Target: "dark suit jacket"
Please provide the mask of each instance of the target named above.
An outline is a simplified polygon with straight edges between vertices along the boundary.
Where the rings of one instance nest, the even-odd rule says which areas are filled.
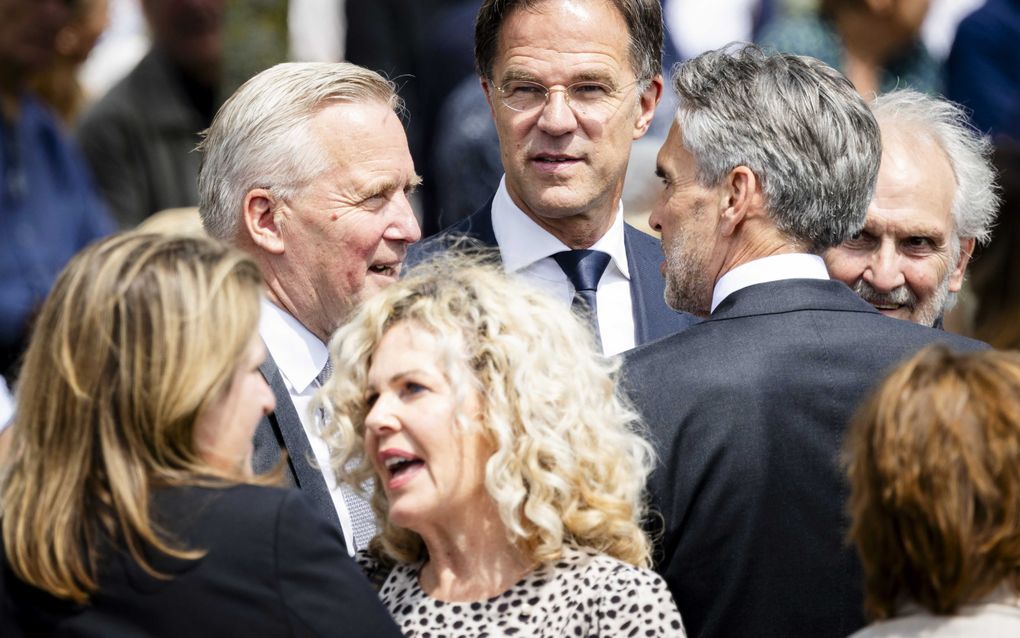
[[[864,624],[861,574],[855,554],[844,540],[847,526],[844,508],[848,492],[838,460],[844,428],[863,397],[893,365],[930,342],[941,341],[960,349],[978,349],[985,344],[912,323],[884,317],[840,282],[797,279],[750,286],[727,297],[707,320],[683,332],[625,354],[624,384],[649,427],[661,461],[649,481],[654,510],[662,513],[664,530],[656,566],[670,587],[691,637],[845,637]]]
[[[320,515],[333,524],[342,535],[340,524],[332,498],[321,471],[315,462],[315,457],[282,375],[269,353],[260,370],[274,393],[276,405],[275,411],[262,419],[257,426],[254,438],[253,466],[256,473],[262,474],[273,469],[280,462],[283,452],[287,452],[284,478],[287,484],[298,488]]]
[[[172,578],[160,580],[146,574],[126,551],[100,548],[100,590],[85,607],[54,598],[17,580],[4,560],[0,593],[0,634],[6,638],[60,636],[116,638],[121,637],[227,637],[397,637],[401,634],[354,562],[348,556],[335,527],[318,517],[296,491],[247,485],[220,488],[180,487],[157,490],[152,501],[154,518],[185,547],[205,550],[205,556],[195,561],[182,561],[151,551],[147,554],[154,567]]]
[[[666,305],[663,296],[665,283],[659,269],[662,257],[659,241],[625,223],[625,245],[630,273],[630,287],[635,327],[635,344],[639,345],[683,330],[699,321],[693,315],[677,312]],[[410,247],[407,259],[408,266],[425,261],[431,256],[444,249],[452,237],[465,236],[489,246],[498,247],[492,226],[491,200],[484,207],[466,219],[445,229],[441,234]]]

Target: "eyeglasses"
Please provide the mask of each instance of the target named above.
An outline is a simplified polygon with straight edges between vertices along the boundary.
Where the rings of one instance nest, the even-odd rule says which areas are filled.
[[[554,91],[562,91],[567,103],[576,114],[583,117],[596,117],[609,115],[618,108],[621,97],[626,90],[635,85],[636,81],[618,88],[596,81],[580,81],[564,87],[549,88],[537,82],[518,80],[510,80],[497,88],[502,104],[515,112],[527,113],[541,109],[548,103],[549,97]]]

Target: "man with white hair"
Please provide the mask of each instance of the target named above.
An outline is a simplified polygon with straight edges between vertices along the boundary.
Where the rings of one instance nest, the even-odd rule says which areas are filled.
[[[396,114],[401,107],[392,84],[373,72],[351,63],[278,64],[246,82],[218,111],[202,145],[205,154],[199,178],[200,212],[207,232],[250,253],[261,268],[267,285],[259,331],[270,355],[261,369],[276,394],[276,411],[263,420],[255,434],[254,466],[257,471],[271,469],[286,450],[288,477],[342,530],[350,552],[365,546],[374,532],[370,508],[356,493],[336,484],[317,416],[310,411],[311,400],[329,370],[326,342],[367,296],[397,280],[408,246],[421,236],[407,197],[418,183],[402,123]]]
[[[976,244],[988,242],[998,205],[990,143],[968,124],[966,114],[955,103],[904,89],[878,97],[871,106],[881,129],[883,149],[877,185],[862,231],[824,254],[831,277],[842,281],[885,315],[931,326],[939,324],[944,313],[951,308],[964,280],[965,271]]]

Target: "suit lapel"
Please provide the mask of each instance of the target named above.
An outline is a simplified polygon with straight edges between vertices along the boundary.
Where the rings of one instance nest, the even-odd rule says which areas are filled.
[[[324,516],[339,528],[339,520],[323,475],[314,462],[314,455],[298,414],[290,398],[290,393],[275,362],[268,353],[260,370],[273,391],[276,399],[275,411],[262,419],[256,431],[253,467],[258,474],[274,468],[283,451],[287,451],[287,477]]]
[[[466,235],[475,239],[488,246],[496,247],[497,243],[492,224],[491,209],[493,198],[490,198],[487,203],[472,215],[465,220],[449,229],[451,232]]]

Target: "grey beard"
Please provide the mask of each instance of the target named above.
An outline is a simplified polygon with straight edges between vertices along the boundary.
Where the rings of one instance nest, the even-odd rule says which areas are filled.
[[[952,306],[948,289],[949,279],[948,273],[927,301],[921,303],[911,289],[905,285],[898,287],[889,293],[880,293],[864,280],[860,279],[854,284],[853,289],[862,299],[874,305],[905,305],[911,310],[911,320],[916,323],[928,326],[933,326],[938,318]]]

